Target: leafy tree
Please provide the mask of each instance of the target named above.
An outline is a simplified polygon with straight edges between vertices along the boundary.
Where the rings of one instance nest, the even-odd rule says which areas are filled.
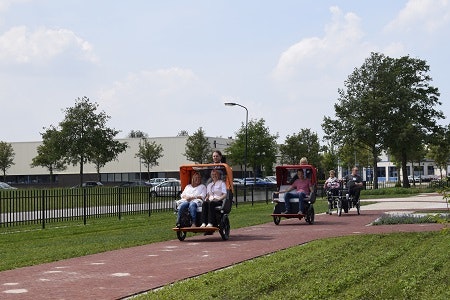
[[[61,129],[59,136],[65,162],[80,166],[80,186],[83,181],[84,164],[89,163],[104,163],[106,159],[114,159],[117,154],[125,150],[125,146],[109,147],[116,144],[111,140],[119,132],[106,126],[106,122],[111,118],[102,111],[97,114],[98,104],[90,102],[89,97],[77,98],[77,100],[74,107],[67,108],[65,111],[66,115],[63,121],[58,124]],[[116,152],[111,155],[111,151]]]
[[[6,181],[6,170],[10,168],[11,166],[15,164],[14,162],[14,158],[15,154],[12,145],[3,141],[0,141],[0,169],[2,170],[3,174],[3,180]]]
[[[386,147],[402,162],[403,187],[409,187],[410,186],[407,176],[407,162],[413,160],[418,161],[416,155],[422,153],[423,146],[429,143],[433,140],[433,136],[440,130],[436,120],[445,118],[443,113],[435,108],[436,106],[442,104],[438,101],[439,93],[438,89],[430,85],[432,78],[428,73],[430,68],[424,60],[410,58],[409,56],[405,56],[398,59],[393,60],[390,67],[390,82],[391,86],[389,90],[389,114],[388,123],[386,123],[387,132],[385,142]]]
[[[128,133],[128,138],[148,138],[148,134],[142,131],[138,130],[131,130],[129,134]]]
[[[107,128],[102,129],[104,130],[97,130],[95,133],[96,137],[93,145],[92,154],[90,161],[95,164],[99,181],[101,181],[100,171],[107,163],[111,161],[116,160],[119,154],[125,151],[128,146],[127,143],[123,143],[113,139],[120,132],[113,129]]]
[[[434,138],[432,143],[429,147],[429,151],[428,154],[429,158],[433,159],[436,165],[440,171],[440,177],[442,180],[443,176],[442,170],[446,169],[450,158],[450,124],[445,128],[443,128],[441,132]]]
[[[247,152],[247,167],[253,166],[254,176],[262,176],[262,173],[268,174],[272,174],[273,170],[273,165],[275,164],[278,147],[276,141],[279,134],[271,135],[269,130],[265,125],[264,119],[260,119],[258,120],[250,120],[247,127],[247,135],[248,139]],[[227,154],[227,159],[233,163],[242,166],[244,165],[245,151],[246,129],[244,123],[236,134],[236,138],[225,150]]]
[[[377,160],[382,150],[388,150],[402,161],[403,181],[404,186],[409,186],[406,166],[409,156],[416,151],[410,151],[412,145],[425,142],[427,133],[434,131],[436,120],[443,117],[442,112],[436,111],[433,107],[439,103],[436,98],[439,94],[436,88],[431,87],[428,82],[432,79],[426,74],[429,68],[424,61],[409,58],[408,56],[397,59],[390,58],[378,53],[372,53],[360,68],[354,70],[345,82],[345,89],[339,89],[339,103],[335,105],[335,118],[325,117],[322,125],[327,139],[338,145],[352,144],[367,149],[371,154],[373,170],[377,169]],[[378,181],[377,172],[374,172],[374,188],[378,188]]]
[[[319,153],[321,149],[317,133],[312,132],[310,129],[301,129],[299,133],[287,136],[285,141],[283,145],[280,145],[280,149],[281,159],[282,163],[293,164],[298,164],[302,157],[307,157],[309,163],[313,165],[318,167],[320,163],[320,158]]]
[[[49,127],[45,132],[41,134],[43,140],[42,144],[37,147],[37,156],[32,159],[31,167],[36,167],[40,166],[45,168],[49,171],[50,175],[50,182],[54,184],[54,171],[61,171],[66,169],[66,166],[64,162],[62,150],[59,143],[60,139],[59,136],[60,132],[54,127]]]
[[[186,141],[185,151],[184,155],[187,159],[196,163],[205,163],[209,161],[211,156],[212,149],[203,129],[200,127],[193,135],[188,137]]]
[[[339,98],[338,102],[335,106],[335,117],[325,117],[322,126],[326,135],[325,138],[329,140],[335,145],[341,146],[346,145],[352,145],[365,148],[371,152],[373,169],[376,170],[377,164],[377,160],[383,148],[384,139],[386,130],[385,126],[388,109],[386,104],[388,101],[385,91],[386,69],[385,56],[380,54],[372,53],[371,57],[369,57],[359,69],[355,69],[345,82],[345,89],[338,89]],[[377,172],[374,172],[374,187],[377,188],[378,184]]]
[[[324,152],[322,156],[321,162],[321,166],[322,168],[325,172],[331,170],[339,171],[338,170],[339,158],[336,150],[333,146],[329,145],[325,147],[324,148]]]
[[[157,166],[159,165],[158,160],[159,158],[163,157],[162,150],[163,152],[163,147],[159,144],[158,144],[154,141],[149,142],[148,139],[144,138],[142,143],[139,144],[139,148],[138,153],[136,153],[135,157],[139,158],[146,168],[148,174],[148,178],[150,178],[150,170],[153,166]]]

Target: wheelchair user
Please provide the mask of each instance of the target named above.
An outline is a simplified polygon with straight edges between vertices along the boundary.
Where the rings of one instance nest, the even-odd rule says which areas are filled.
[[[348,191],[349,196],[353,196],[353,204],[354,204],[358,203],[360,196],[360,191],[362,190],[363,186],[363,182],[362,177],[356,172],[358,172],[358,168],[356,166],[352,168],[352,172],[346,176],[345,175],[344,179],[347,183]]]
[[[335,177],[335,171],[330,169],[329,174],[329,178],[325,181],[324,186],[327,196],[329,210],[329,214],[331,214],[331,210],[333,209],[334,202],[334,198],[338,196],[339,196],[340,188],[340,183],[337,177]]]

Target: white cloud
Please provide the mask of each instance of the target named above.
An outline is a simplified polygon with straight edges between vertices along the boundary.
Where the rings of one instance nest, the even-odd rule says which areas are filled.
[[[11,28],[0,36],[0,63],[34,64],[40,64],[45,63],[58,56],[65,55],[72,55],[74,58],[91,62],[96,62],[97,60],[94,54],[90,43],[77,36],[74,32],[66,29],[49,29],[43,27],[31,32],[26,26],[18,26]]]
[[[449,0],[410,0],[400,12],[394,20],[387,25],[385,31],[404,32],[411,33],[424,31],[427,33],[432,33],[447,26],[450,21],[450,5]]]
[[[363,44],[362,39],[364,35],[360,25],[360,18],[353,13],[348,13],[344,14],[338,7],[331,7],[332,21],[325,28],[325,33],[323,37],[312,37],[303,39],[290,47],[282,54],[273,73],[274,78],[279,81],[290,80],[296,78],[301,72],[306,78],[312,72],[322,71],[331,68],[342,67],[348,65],[347,59],[350,57],[353,63],[355,58],[360,58],[362,55],[354,56],[350,54],[363,51],[362,58],[367,54],[367,47]]]

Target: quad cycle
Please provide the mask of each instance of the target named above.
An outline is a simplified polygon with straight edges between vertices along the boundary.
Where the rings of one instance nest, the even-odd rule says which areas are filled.
[[[273,199],[272,201],[275,205],[271,215],[275,224],[279,225],[282,218],[290,219],[291,218],[297,218],[300,220],[304,218],[308,224],[314,224],[315,213],[314,210],[314,205],[316,198],[316,190],[317,182],[316,169],[311,165],[283,165],[276,167],[277,192],[273,193]],[[284,191],[290,187],[295,179],[298,169],[303,169],[306,176],[311,182],[315,190],[308,195],[303,200],[304,213],[283,213],[286,208],[285,206],[284,193],[279,193],[279,191]],[[298,212],[300,207],[299,198],[290,198],[290,206],[293,212]]]
[[[229,240],[230,228],[229,214],[231,211],[233,199],[233,180],[232,169],[226,164],[221,163],[219,164],[204,164],[184,165],[180,167],[180,175],[181,189],[183,190],[191,181],[192,174],[195,172],[199,172],[202,176],[202,183],[206,185],[208,180],[210,177],[211,170],[216,169],[220,171],[222,175],[222,180],[226,183],[227,194],[226,198],[223,200],[222,205],[215,208],[215,221],[212,227],[200,227],[202,210],[201,204],[197,208],[197,215],[195,223],[193,225],[188,208],[184,211],[183,211],[176,227],[172,228],[176,233],[177,237],[180,241],[184,241],[188,232],[197,233],[202,233],[206,235],[211,235],[217,230],[223,240]],[[175,212],[178,212],[177,202],[175,200]]]

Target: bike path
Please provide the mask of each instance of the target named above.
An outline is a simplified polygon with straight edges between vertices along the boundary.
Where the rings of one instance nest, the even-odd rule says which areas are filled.
[[[320,214],[315,216],[315,224],[310,225],[302,219],[282,219],[280,225],[274,225],[268,211],[268,223],[244,228],[231,229],[229,241],[223,241],[217,231],[213,236],[188,235],[183,242],[177,241],[174,231],[174,240],[112,251],[7,271],[0,272],[0,299],[122,299],[178,281],[230,266],[248,260],[284,249],[319,239],[349,235],[401,232],[433,231],[442,229],[444,224],[410,224],[373,226],[369,224],[389,210],[407,211],[425,206],[429,209],[441,209],[447,207],[441,196],[429,195],[425,197],[403,198],[391,200],[380,200],[375,204],[361,207],[361,216],[353,209],[341,216]],[[390,209],[380,209],[379,203],[389,204]]]

